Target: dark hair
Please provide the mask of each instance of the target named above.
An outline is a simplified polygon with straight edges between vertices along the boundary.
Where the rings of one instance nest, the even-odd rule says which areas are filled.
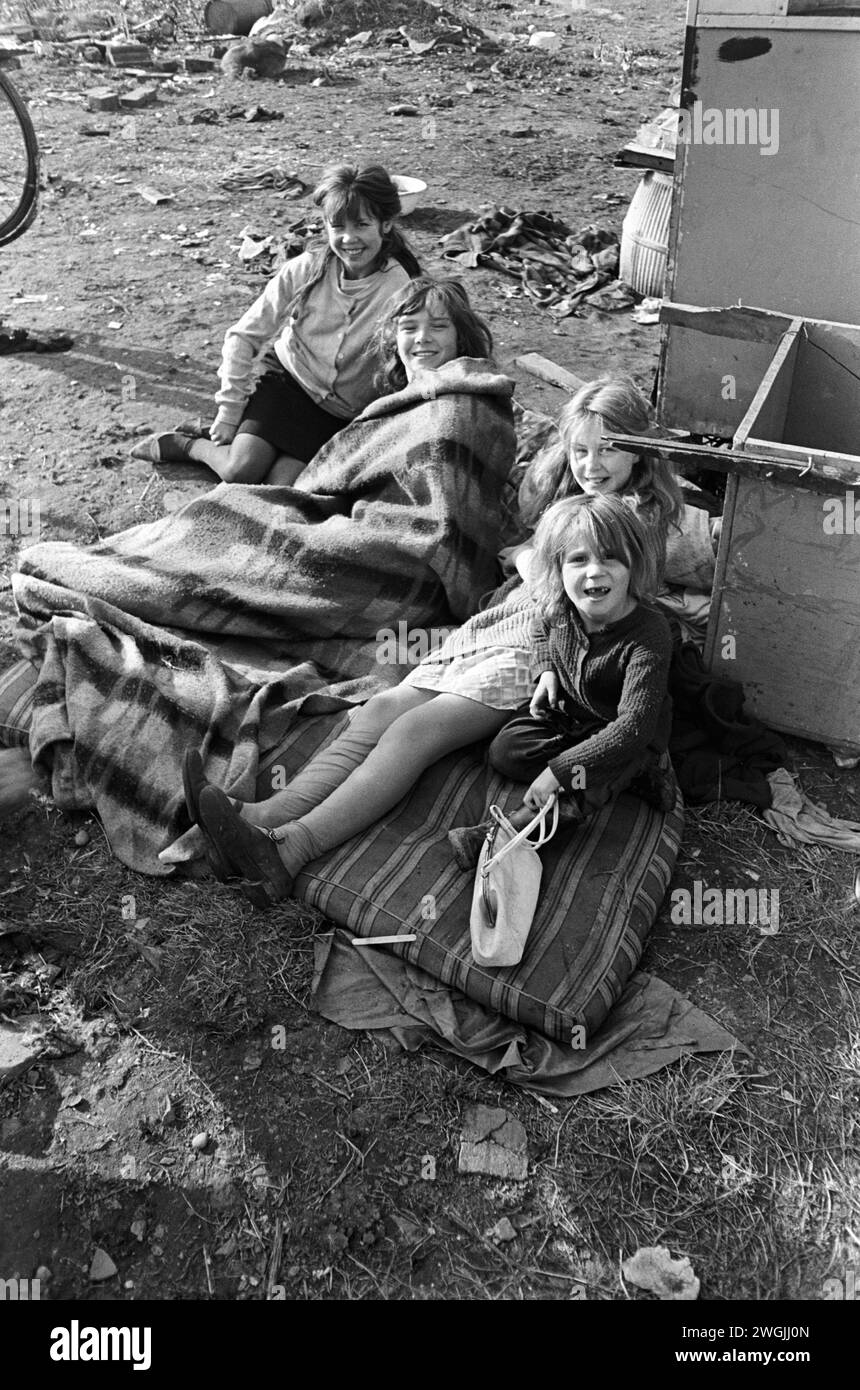
[[[369,352],[376,353],[381,364],[376,375],[376,384],[381,393],[400,390],[406,385],[407,375],[396,348],[397,323],[400,318],[423,308],[428,301],[448,314],[456,330],[458,356],[490,359],[493,346],[491,331],[483,319],[473,310],[463,283],[455,278],[436,278],[422,274],[400,290],[389,303],[368,348]]]
[[[559,439],[540,453],[526,471],[519,493],[519,504],[522,520],[528,526],[534,526],[545,508],[559,499],[580,493],[569,464],[574,437],[581,425],[596,415],[609,434],[656,434],[651,407],[633,380],[625,375],[605,375],[581,387],[562,410],[558,425]],[[624,489],[625,494],[634,494],[641,510],[653,512],[666,533],[671,522],[677,524],[682,508],[681,494],[672,467],[657,455],[644,454],[635,458],[630,478]]]
[[[607,557],[619,557],[630,571],[629,592],[634,599],[650,598],[656,589],[658,561],[655,539],[651,530],[618,494],[577,495],[565,498],[548,508],[541,518],[534,536],[535,557],[530,575],[532,593],[547,621],[557,622],[563,619],[572,602],[564,589],[562,577],[563,557],[577,532],[582,532],[595,550]]]
[[[342,217],[356,218],[365,213],[380,223],[392,221],[400,215],[401,205],[397,188],[384,166],[374,164],[360,170],[348,165],[335,165],[326,169],[312,196],[313,203],[322,210],[323,216],[329,224]],[[289,305],[289,311],[295,322],[302,318],[311,291],[322,280],[335,254],[329,245],[327,238],[323,237],[309,244],[308,250],[313,257],[310,277]],[[422,274],[420,265],[400,230],[392,225],[382,236],[382,243],[374,271],[381,269],[392,259],[397,261],[410,277]]]

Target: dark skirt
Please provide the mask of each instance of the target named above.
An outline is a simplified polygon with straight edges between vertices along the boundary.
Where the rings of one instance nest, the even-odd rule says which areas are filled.
[[[264,358],[265,371],[246,406],[237,433],[259,437],[286,455],[307,464],[325,443],[350,422],[346,419],[334,416],[317,404],[280,362],[273,351]]]

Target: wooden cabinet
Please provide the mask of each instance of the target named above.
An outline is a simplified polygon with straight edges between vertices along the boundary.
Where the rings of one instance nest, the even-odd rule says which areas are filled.
[[[860,318],[860,6],[799,0],[693,0],[689,7],[683,81],[682,132],[676,159],[658,410],[662,425],[724,440],[743,465],[731,465],[706,656],[711,668],[742,679],[754,711],[772,727],[822,741],[844,756],[860,756]]]
[[[773,728],[823,741],[842,757],[860,757],[860,379],[860,328],[796,319],[782,336],[761,384],[733,440],[733,449],[750,455],[750,472],[733,472],[729,479],[705,658],[711,669],[741,679],[754,712]],[[798,470],[796,478],[777,476],[771,464],[778,460]]]

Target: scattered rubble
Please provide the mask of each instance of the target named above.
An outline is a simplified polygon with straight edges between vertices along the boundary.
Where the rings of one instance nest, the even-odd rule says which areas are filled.
[[[286,66],[287,43],[274,39],[247,38],[241,40],[230,47],[221,59],[221,69],[226,78],[237,80],[247,75],[254,78],[277,79],[282,76]]]
[[[97,1246],[94,1252],[89,1271],[89,1278],[91,1282],[102,1282],[115,1277],[118,1273],[117,1267],[107,1252]]]
[[[466,1112],[461,1133],[458,1163],[458,1172],[482,1174],[519,1181],[526,1180],[528,1169],[528,1149],[526,1132],[522,1123],[503,1109],[478,1104],[469,1107]]]
[[[0,1086],[25,1072],[39,1060],[45,1049],[45,1026],[38,1016],[22,1016],[14,1023],[0,1022]]]
[[[119,109],[119,94],[115,89],[108,87],[98,87],[90,90],[86,95],[86,103],[87,109],[93,112],[115,111]]]
[[[121,93],[119,97],[119,103],[121,107],[134,110],[141,109],[157,104],[159,99],[157,86],[139,86],[126,93]]]
[[[153,62],[153,56],[151,50],[143,43],[126,42],[119,40],[108,41],[105,47],[105,53],[108,63],[114,67],[150,66]]]
[[[507,1217],[502,1217],[491,1229],[487,1234],[489,1239],[496,1243],[506,1243],[515,1240],[518,1235],[518,1231]]]
[[[471,24],[451,10],[427,0],[342,0],[338,5],[323,5],[314,0],[307,0],[294,8],[279,7],[273,13],[258,20],[250,31],[252,36],[278,37],[284,40],[306,45],[311,52],[343,44],[362,45],[372,40],[375,44],[400,45],[417,55],[439,48],[466,48],[478,52],[496,52],[500,46],[497,41],[476,25]]]
[[[621,1265],[624,1278],[641,1289],[657,1294],[661,1300],[691,1301],[699,1298],[700,1280],[693,1272],[689,1258],[685,1257],[673,1258],[665,1246],[640,1248]]]

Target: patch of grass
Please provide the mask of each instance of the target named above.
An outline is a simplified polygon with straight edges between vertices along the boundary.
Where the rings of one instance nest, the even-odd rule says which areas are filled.
[[[160,1023],[182,1030],[198,1029],[213,1037],[227,1039],[245,1036],[261,1026],[287,1000],[302,1012],[309,1007],[313,962],[313,936],[324,920],[318,913],[290,901],[264,914],[237,904],[237,894],[206,886],[184,885],[159,913],[159,949],[163,962],[152,1007]]]

